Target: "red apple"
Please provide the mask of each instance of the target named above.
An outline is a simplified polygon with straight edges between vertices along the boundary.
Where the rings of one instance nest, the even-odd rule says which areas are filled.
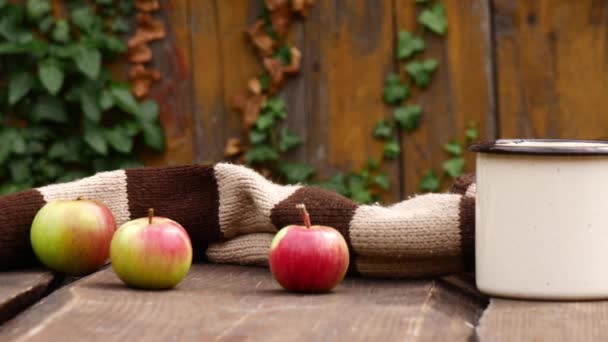
[[[129,286],[148,289],[155,289],[172,288],[182,280],[190,268],[192,259],[192,248],[190,239],[185,229],[178,223],[167,218],[154,216],[154,210],[150,208],[148,217],[130,221],[124,224],[117,230],[111,243],[110,256],[113,269],[120,279]]]
[[[311,226],[310,218],[303,203],[295,206],[301,210],[305,226],[292,225],[282,228],[273,239],[270,247],[269,258],[270,269],[274,277],[282,287],[290,291],[309,292],[324,292],[329,291],[342,281],[346,273],[349,263],[349,253],[347,245],[343,237],[336,229],[325,226]]]
[[[39,210],[32,223],[30,234],[30,238],[33,250],[40,261],[50,269],[72,275],[84,275],[96,271],[108,261],[110,243],[116,228],[115,220],[111,212],[104,204],[91,200],[78,199],[76,200],[58,200],[49,202]]]

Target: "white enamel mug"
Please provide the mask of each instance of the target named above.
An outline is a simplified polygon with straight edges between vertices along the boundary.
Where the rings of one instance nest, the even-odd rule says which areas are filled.
[[[594,141],[551,140],[498,140],[493,142],[474,144],[469,149],[477,153],[476,180],[476,231],[475,235],[476,267],[476,280],[479,290],[489,295],[522,298],[571,300],[608,298],[608,142]]]

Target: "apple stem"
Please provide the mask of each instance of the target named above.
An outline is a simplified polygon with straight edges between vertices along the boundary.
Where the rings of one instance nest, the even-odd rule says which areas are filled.
[[[83,200],[82,196],[78,196],[76,200],[79,201]]]
[[[148,211],[149,224],[152,224],[153,219],[154,215],[154,210],[153,208],[149,208]]]
[[[307,212],[305,204],[297,204],[296,207],[297,208],[300,210],[305,225],[309,230],[311,227],[311,223],[309,213]]]

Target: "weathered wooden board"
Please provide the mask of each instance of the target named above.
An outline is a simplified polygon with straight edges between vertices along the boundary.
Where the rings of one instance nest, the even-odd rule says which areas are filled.
[[[161,10],[153,13],[154,18],[164,23],[167,36],[162,40],[150,43],[153,53],[153,59],[149,67],[159,70],[162,78],[154,84],[148,97],[156,100],[159,105],[159,112],[162,124],[165,128],[166,140],[166,151],[162,154],[149,154],[144,157],[147,165],[175,165],[192,163],[194,154],[194,118],[192,84],[192,70],[190,32],[190,27],[188,26],[189,0],[162,0],[161,5]]]
[[[245,41],[244,31],[260,12],[255,11],[262,8],[258,1],[213,0],[190,1],[190,14],[189,29],[191,30],[193,87],[195,115],[195,162],[216,162],[222,159],[226,142],[229,137],[241,137],[242,128],[240,115],[231,109],[231,97],[246,90],[248,80],[259,74],[260,68],[251,48]]]
[[[497,88],[499,102],[500,135],[504,137],[571,138],[608,138],[608,116],[601,110],[606,107],[608,88],[608,71],[606,61],[608,57],[606,24],[608,20],[608,1],[574,1],[562,0],[524,1],[494,0],[494,21]]]
[[[392,22],[393,12],[392,1],[360,0],[344,1],[317,1],[303,28],[304,37],[299,42],[303,55],[302,77],[292,82],[297,83],[286,91],[292,105],[289,109],[290,115],[306,118],[301,122],[306,126],[306,160],[317,168],[321,177],[327,177],[339,170],[355,170],[363,166],[369,157],[382,158],[382,143],[372,138],[372,130],[378,120],[391,114],[388,106],[383,105],[382,96],[384,77],[393,67],[394,43],[394,32]],[[389,161],[385,168],[391,180],[391,189],[385,201],[398,199],[401,195],[398,161]],[[298,87],[298,82],[307,85]]]
[[[464,341],[472,335],[476,319],[482,307],[479,301],[456,288],[439,280],[393,280],[347,279],[330,294],[312,295],[287,293],[279,288],[266,269],[216,265],[194,265],[187,277],[176,289],[169,291],[145,291],[129,289],[121,283],[109,268],[60,289],[3,326],[0,331],[0,340],[44,341],[53,340],[121,341],[128,340],[165,341],[170,340],[236,340],[251,339],[269,341],[341,340],[346,341],[439,340]]]
[[[586,302],[561,302],[519,301],[499,299],[492,299],[488,307],[480,319],[477,334],[480,341],[608,341],[608,302],[604,301]]]
[[[39,299],[46,294],[55,276],[51,272],[43,270],[24,270],[20,271],[10,271],[0,272],[0,324],[11,318],[22,310],[33,304]]]
[[[409,194],[418,191],[419,181],[428,169],[432,169],[439,175],[444,174],[440,164],[449,157],[441,146],[453,139],[464,142],[466,127],[471,120],[477,122],[480,138],[490,139],[495,137],[494,100],[493,90],[490,22],[491,18],[488,1],[483,0],[469,0],[465,1],[444,1],[448,23],[448,32],[444,38],[426,30],[426,50],[417,59],[435,58],[440,63],[430,85],[424,92],[414,91],[407,102],[422,104],[423,114],[419,129],[410,135],[405,135],[402,140],[403,150],[403,167],[401,171],[404,179],[404,193]],[[416,20],[419,12],[411,1],[396,1],[396,31],[422,32]],[[466,153],[466,170],[474,170],[474,159],[472,154]],[[403,68],[404,63],[399,63],[401,73],[405,75]],[[451,182],[446,180],[445,187],[449,186]]]

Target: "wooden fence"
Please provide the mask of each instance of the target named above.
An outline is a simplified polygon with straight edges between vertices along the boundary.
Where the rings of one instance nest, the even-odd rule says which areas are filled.
[[[448,33],[445,39],[430,35],[424,57],[438,58],[439,68],[429,89],[412,97],[425,108],[420,129],[410,135],[403,135],[401,159],[385,165],[393,184],[387,200],[402,198],[417,191],[418,181],[429,167],[439,171],[446,156],[441,145],[453,138],[463,139],[467,123],[471,120],[478,122],[481,138],[536,137],[599,138],[608,136],[608,116],[602,112],[608,101],[608,2],[596,0],[493,1],[479,0],[441,0],[447,11]],[[377,119],[391,115],[392,108],[382,103],[383,83],[386,75],[398,67],[394,59],[396,36],[400,29],[413,30],[416,24],[416,10],[412,0],[317,0],[309,18],[292,25],[292,41],[304,54],[301,74],[290,80],[280,95],[288,102],[288,125],[306,141],[290,158],[311,163],[322,177],[340,169],[351,169],[361,166],[369,156],[381,155],[382,144],[370,136]],[[167,26],[169,37],[153,46],[155,57],[153,66],[161,70],[163,77],[150,94],[161,103],[162,119],[168,134],[168,149],[162,157],[148,157],[149,164],[173,164],[222,160],[226,138],[241,136],[241,118],[230,107],[231,96],[245,89],[247,80],[260,73],[260,67],[243,35],[243,29],[253,22],[261,12],[261,1],[229,0],[163,0],[162,18]],[[475,167],[470,154],[467,158],[467,170]]]

